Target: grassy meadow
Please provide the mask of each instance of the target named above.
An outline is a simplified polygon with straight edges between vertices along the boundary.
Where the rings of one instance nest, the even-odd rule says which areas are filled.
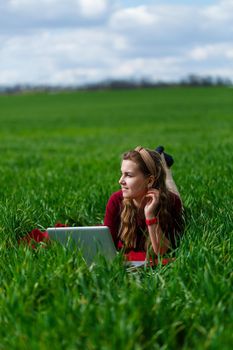
[[[233,313],[232,308],[232,206],[233,190],[232,181],[233,165],[232,161],[233,131],[233,88],[167,88],[138,90],[84,92],[50,94],[44,93],[0,96],[0,207],[0,350],[11,349],[76,349],[101,350],[120,349],[124,350],[159,349],[165,350],[182,349],[232,349],[232,332]],[[138,145],[153,148],[161,144],[174,157],[173,174],[181,194],[186,210],[186,229],[181,245],[177,251],[175,262],[152,269],[141,269],[134,273],[127,273],[119,256],[111,265],[101,260],[89,270],[79,255],[56,244],[46,247],[42,243],[34,250],[18,244],[18,239],[35,228],[44,230],[58,222],[74,225],[87,225],[102,224],[106,203],[110,195],[119,188],[120,157],[123,152]]]

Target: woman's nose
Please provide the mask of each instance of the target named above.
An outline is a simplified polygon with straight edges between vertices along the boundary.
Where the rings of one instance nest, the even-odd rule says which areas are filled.
[[[119,184],[123,184],[125,182],[122,175],[119,180]]]

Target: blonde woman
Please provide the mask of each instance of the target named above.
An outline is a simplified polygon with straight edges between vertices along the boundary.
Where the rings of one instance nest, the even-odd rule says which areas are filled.
[[[123,249],[130,259],[131,254],[139,253],[145,257],[149,249],[156,256],[165,254],[170,250],[178,245],[179,238],[182,232],[182,204],[180,196],[172,176],[171,172],[166,163],[163,152],[159,153],[139,146],[132,150],[123,154],[121,166],[121,175],[119,182],[121,189],[111,195],[106,207],[106,211],[104,221],[104,225],[109,227],[115,244],[118,249]]]

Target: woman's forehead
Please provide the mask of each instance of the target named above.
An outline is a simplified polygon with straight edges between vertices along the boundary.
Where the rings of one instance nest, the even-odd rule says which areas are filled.
[[[134,172],[139,170],[138,164],[131,160],[123,160],[121,164],[121,168],[122,172]]]

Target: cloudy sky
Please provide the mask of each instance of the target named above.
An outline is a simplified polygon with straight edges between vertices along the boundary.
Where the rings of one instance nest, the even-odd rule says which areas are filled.
[[[233,79],[233,0],[146,0],[142,1],[136,0],[0,0],[0,85],[12,85],[16,83],[43,84],[81,85],[90,82],[96,82],[108,79],[130,79],[171,80],[176,81],[192,73],[205,76],[210,75]]]

